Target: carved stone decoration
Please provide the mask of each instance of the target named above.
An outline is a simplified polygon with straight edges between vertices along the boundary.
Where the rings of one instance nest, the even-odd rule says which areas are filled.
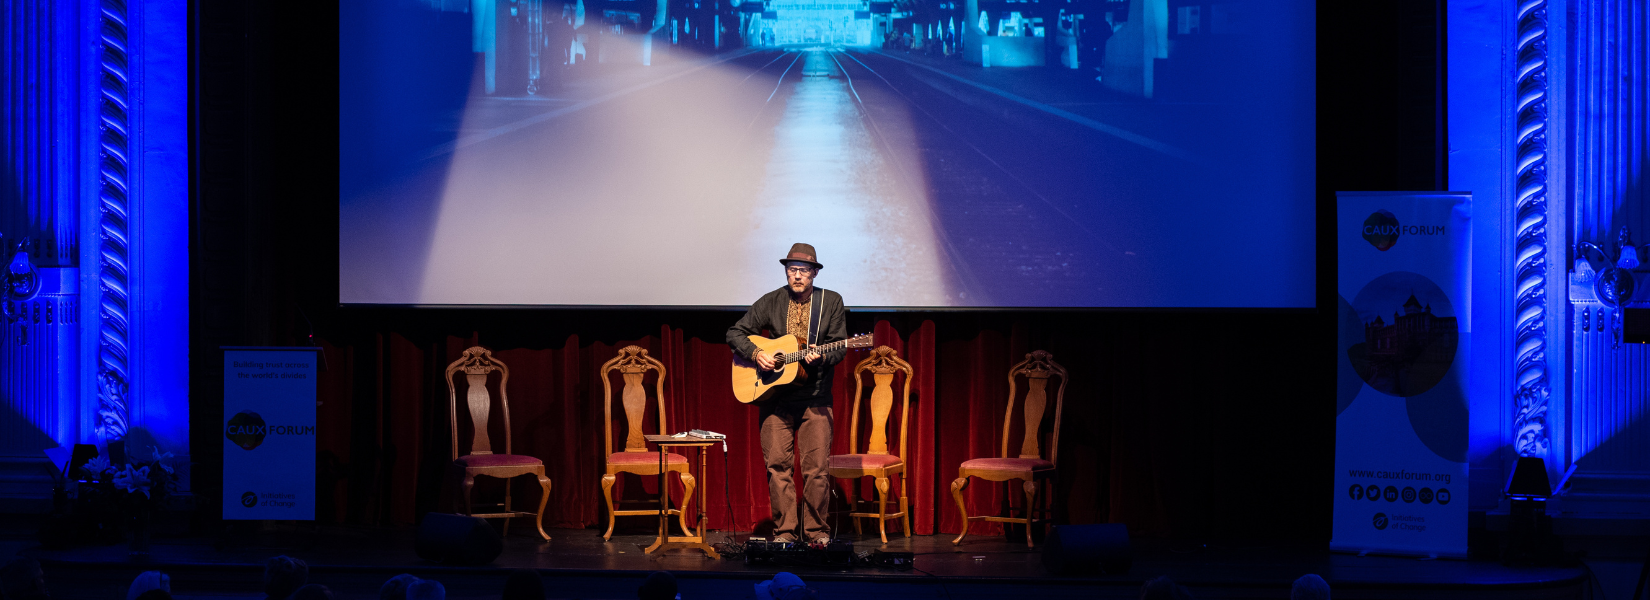
[[[99,72],[99,207],[99,327],[97,436],[104,441],[120,440],[127,434],[130,416],[129,393],[131,365],[128,345],[130,288],[130,125],[127,6],[123,0],[103,0],[100,4]]]
[[[1521,0],[1516,12],[1517,92],[1515,122],[1516,139],[1515,224],[1515,419],[1515,449],[1520,456],[1546,456],[1549,446],[1549,434],[1546,427],[1550,390],[1546,361],[1547,333],[1547,170],[1546,166],[1548,109],[1547,94],[1547,0]]]

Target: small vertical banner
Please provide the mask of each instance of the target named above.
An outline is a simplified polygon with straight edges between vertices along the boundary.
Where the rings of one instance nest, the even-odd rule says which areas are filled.
[[[316,387],[318,348],[224,347],[223,500],[223,520],[314,520],[315,506],[316,424]]]
[[[1338,197],[1338,308],[1336,448],[1332,551],[1463,558],[1467,555],[1467,467],[1468,419],[1466,390],[1470,329],[1469,194],[1456,192],[1339,192]]]

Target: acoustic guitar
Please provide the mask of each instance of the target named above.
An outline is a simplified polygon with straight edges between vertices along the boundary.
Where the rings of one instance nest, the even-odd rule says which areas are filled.
[[[773,370],[765,370],[748,358],[734,355],[732,368],[732,385],[735,396],[742,403],[750,403],[768,399],[784,387],[797,383],[800,365],[810,352],[824,353],[839,348],[867,348],[873,345],[873,334],[861,334],[848,339],[821,345],[811,349],[803,348],[795,336],[786,335],[772,339],[759,336],[749,336],[749,340],[763,351],[773,355],[780,368]]]

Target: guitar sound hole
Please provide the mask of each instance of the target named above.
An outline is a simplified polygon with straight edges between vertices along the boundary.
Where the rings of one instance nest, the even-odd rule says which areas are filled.
[[[759,371],[758,377],[760,382],[764,385],[769,385],[776,381],[783,373],[783,371]]]

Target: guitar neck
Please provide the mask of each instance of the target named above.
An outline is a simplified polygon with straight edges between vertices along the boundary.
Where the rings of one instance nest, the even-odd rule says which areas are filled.
[[[828,352],[847,345],[852,339],[852,338],[817,346],[810,349],[805,349],[790,353],[782,354],[780,357],[783,363],[788,363],[797,361],[803,359],[809,352]]]

